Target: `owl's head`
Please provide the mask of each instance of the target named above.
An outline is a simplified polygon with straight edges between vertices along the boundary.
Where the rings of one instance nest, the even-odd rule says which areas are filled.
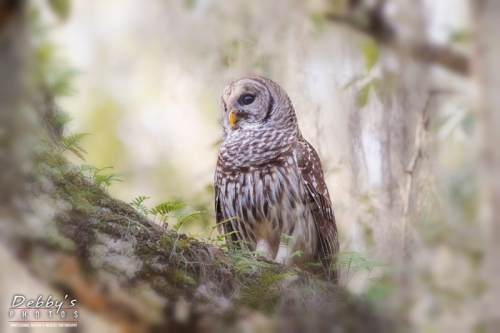
[[[221,98],[221,104],[222,122],[224,133],[226,135],[229,131],[262,128],[268,128],[294,130],[297,126],[295,112],[289,98],[284,90],[276,83],[264,77],[256,76],[248,76],[234,81],[224,89]]]

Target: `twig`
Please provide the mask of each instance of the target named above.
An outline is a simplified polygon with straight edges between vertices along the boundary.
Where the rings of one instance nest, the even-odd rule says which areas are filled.
[[[403,233],[404,241],[403,248],[405,253],[407,253],[407,238],[406,240],[408,226],[411,194],[412,190],[415,169],[418,161],[422,153],[422,141],[429,124],[428,115],[428,110],[432,97],[441,92],[433,90],[429,92],[427,99],[416,127],[415,136],[415,151],[405,171],[407,177],[403,210]]]
[[[405,171],[407,176],[404,197],[402,229],[403,229],[403,251],[402,264],[407,264],[410,258],[410,249],[408,231],[408,227],[410,219],[410,203],[413,183],[415,170],[419,159],[422,154],[424,136],[429,124],[428,115],[428,111],[432,97],[440,92],[435,90],[430,90],[416,127],[415,136],[415,151]],[[401,298],[405,304],[408,302],[410,287],[409,285],[410,281],[408,275],[403,272],[400,276],[400,288]]]

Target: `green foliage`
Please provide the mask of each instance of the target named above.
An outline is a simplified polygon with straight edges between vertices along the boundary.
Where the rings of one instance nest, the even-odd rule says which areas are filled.
[[[172,212],[173,211],[180,209],[186,206],[186,204],[182,203],[163,202],[157,205],[151,209],[150,213],[152,214],[156,217],[157,215],[164,216]]]
[[[383,86],[380,78],[375,76],[372,72],[372,70],[378,61],[380,54],[379,46],[372,40],[367,40],[362,46],[362,53],[364,58],[366,73],[361,75],[356,75],[347,82],[343,87],[344,90],[358,84],[361,80],[362,85],[359,88],[356,95],[356,101],[359,106],[363,107],[367,105],[370,97],[370,94],[373,90],[380,99],[385,91],[381,90]],[[387,85],[391,86],[394,85],[387,81]],[[391,78],[389,74],[387,78]],[[386,85],[385,81],[383,85]]]
[[[363,75],[356,75],[343,86],[342,89],[345,90],[351,87],[361,80],[365,78],[365,76]]]
[[[83,160],[85,160],[84,156],[82,155],[87,153],[80,145],[80,141],[85,137],[89,135],[89,133],[77,133],[75,134],[61,137],[59,144],[60,148],[60,153],[64,153],[66,151],[70,151]]]
[[[288,246],[292,245],[294,241],[294,237],[289,235],[283,234],[283,232],[280,236],[280,241],[283,245]]]
[[[186,221],[193,218],[198,218],[202,215],[200,214],[206,213],[203,211],[193,211],[195,212],[181,213],[175,216],[177,220],[177,221],[172,227],[173,230],[177,232],[184,223]]]
[[[379,48],[377,44],[372,40],[368,40],[363,44],[362,48],[362,52],[365,59],[365,63],[366,69],[368,72],[372,70],[374,66],[377,62],[379,58]]]
[[[63,126],[69,123],[72,119],[68,113],[64,111],[57,108],[56,109],[51,120],[52,124],[55,128],[58,127]]]
[[[362,253],[356,252],[339,252],[332,257],[335,259],[335,263],[331,265],[330,270],[342,270],[346,272],[341,275],[345,276],[346,284],[353,278],[355,274],[361,271],[367,271],[368,275],[367,280],[369,279],[371,272],[375,269],[387,268],[387,265],[378,261],[368,260]]]
[[[312,13],[309,17],[309,19],[313,26],[314,32],[315,35],[318,36],[323,32],[325,28],[326,22],[324,15],[322,15],[318,13]]]
[[[369,82],[364,84],[357,94],[357,102],[360,107],[364,107],[367,104],[369,97],[371,86],[371,81]]]
[[[195,0],[184,0],[183,2],[185,7],[190,10],[191,10],[192,8],[193,10],[196,5],[197,1]]]
[[[119,173],[113,173],[103,174],[100,172],[114,168],[111,166],[100,168],[95,167],[90,165],[81,165],[79,168],[82,173],[87,172],[87,177],[91,180],[98,186],[102,188],[107,191],[108,188],[115,182],[122,182],[123,174]]]
[[[363,253],[357,252],[339,252],[333,256],[336,260],[336,264],[333,265],[332,269],[346,268],[353,271],[353,275],[357,271],[365,269],[369,271],[375,268],[387,266],[379,261],[373,261],[366,259]]]
[[[285,258],[290,259],[290,258],[301,257],[303,255],[303,251],[302,250],[298,250],[294,252],[287,256],[285,256]]]
[[[95,174],[94,177],[94,183],[99,186],[104,187],[105,191],[111,185],[115,182],[122,182],[121,178],[123,175],[119,173],[112,173],[104,175],[100,174]]]
[[[146,216],[149,214],[149,209],[142,203],[151,197],[141,196],[139,196],[135,198],[130,203],[131,206],[139,212]]]
[[[63,20],[68,18],[71,10],[71,1],[69,0],[49,0],[47,1],[51,9],[59,18]]]
[[[450,42],[454,43],[461,44],[468,42],[471,40],[471,35],[470,31],[464,30],[456,30],[451,33],[449,37]]]
[[[236,217],[231,217],[216,224],[211,227],[211,231],[208,237],[211,241],[212,245],[215,245],[221,247],[234,247],[234,245],[226,243],[225,239],[230,236],[237,233],[239,231],[232,231],[228,233],[225,233],[216,235],[215,239],[211,238],[213,231],[226,223],[227,223],[234,219],[238,218]]]
[[[52,89],[53,93],[57,96],[69,96],[73,95],[77,90],[72,86],[72,80],[82,73],[74,69],[65,69],[60,72],[56,74],[54,80],[52,84]]]
[[[364,292],[364,296],[370,303],[375,304],[380,301],[386,298],[392,294],[396,287],[395,280],[391,275],[387,274],[379,278],[370,280],[371,283],[368,285]]]
[[[165,202],[159,204],[152,208],[148,208],[143,202],[150,198],[145,196],[140,196],[133,199],[129,204],[139,212],[147,217],[149,215],[153,215],[153,220],[155,220],[159,215],[161,223],[168,225],[168,221],[172,219],[175,220],[175,224],[171,227],[174,231],[178,232],[179,230],[185,222],[191,219],[199,218],[205,211],[182,212],[182,210],[186,205],[185,203],[181,203]]]

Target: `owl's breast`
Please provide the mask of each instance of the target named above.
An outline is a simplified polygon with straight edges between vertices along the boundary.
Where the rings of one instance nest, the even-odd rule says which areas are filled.
[[[291,135],[278,131],[271,132],[269,131],[234,131],[226,137],[221,146],[219,154],[219,165],[223,165],[226,171],[234,173],[244,172],[250,170],[261,169],[270,166],[284,166],[293,162],[290,158],[293,154],[293,149],[296,139]]]
[[[310,218],[305,191],[294,155],[290,153],[281,156],[273,162],[258,166],[227,168],[219,163],[216,178],[222,210],[225,218],[238,217],[230,222],[234,225],[233,230],[237,230],[241,235],[243,239],[254,243],[259,239],[266,239],[274,248],[278,245],[282,234],[293,236],[299,242],[304,243],[303,238],[311,239],[314,235],[314,227],[308,222]]]

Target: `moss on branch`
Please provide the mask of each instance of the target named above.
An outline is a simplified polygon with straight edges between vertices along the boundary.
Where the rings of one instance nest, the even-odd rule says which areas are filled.
[[[387,332],[392,326],[364,302],[342,288],[314,278],[310,274],[261,259],[256,259],[247,253],[236,251],[226,251],[218,247],[154,225],[128,204],[110,197],[103,189],[89,180],[61,154],[46,145],[37,152],[37,168],[30,191],[34,218],[22,220],[34,224],[8,229],[13,231],[9,238],[17,253],[39,278],[63,292],[73,295],[81,306],[87,307],[117,323],[125,329],[135,331],[154,331],[164,329],[172,331],[214,331],[237,330],[244,325],[255,325],[262,322],[271,329],[288,329],[290,325],[300,330],[358,332]]]

